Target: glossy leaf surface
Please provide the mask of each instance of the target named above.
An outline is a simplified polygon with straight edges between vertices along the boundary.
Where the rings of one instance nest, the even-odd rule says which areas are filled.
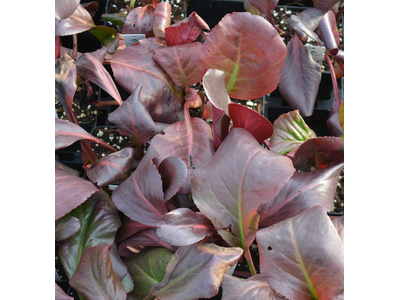
[[[140,91],[143,84],[139,84],[132,94],[125,100],[123,104],[114,111],[109,114],[108,119],[110,122],[116,125],[121,135],[130,137],[134,140],[136,145],[139,145],[149,140],[154,134],[156,130],[156,126],[152,118],[141,100]]]
[[[221,247],[214,244],[196,244],[190,246],[180,247],[175,253],[166,269],[166,274],[162,282],[153,285],[148,296],[144,299],[149,299],[151,295],[155,295],[160,299],[167,300],[186,299],[209,298],[216,295],[221,282],[223,273],[227,273],[235,264],[243,253],[243,250],[235,247],[231,248]]]
[[[181,86],[192,85],[200,81],[202,77],[198,67],[202,44],[198,42],[193,43],[173,46],[164,48],[158,48],[153,56],[154,59],[168,75],[176,86]]]
[[[273,125],[274,132],[270,140],[270,150],[276,153],[284,155],[287,154],[299,146],[308,139],[317,137],[314,131],[310,129],[301,116],[297,110],[280,115],[275,121]]]
[[[295,34],[292,38],[287,47],[288,50],[284,66],[282,72],[282,77],[279,86],[279,90],[282,95],[287,101],[293,109],[298,109],[303,117],[311,116],[313,112],[316,99],[321,78],[321,68],[319,64],[313,60],[309,51],[302,43],[298,36]]]
[[[203,84],[206,95],[210,102],[217,108],[224,111],[229,117],[228,106],[231,100],[226,90],[225,85],[225,79],[226,75],[223,71],[215,69],[209,69],[203,77]]]
[[[211,31],[204,43],[200,58],[200,71],[203,76],[209,68],[223,71],[226,75],[225,82],[227,92],[230,97],[243,100],[252,99],[263,96],[270,93],[275,90],[279,82],[286,55],[286,47],[276,30],[270,23],[261,17],[252,15],[246,12],[227,14]],[[227,44],[226,40],[232,41]]]
[[[343,280],[344,274],[344,254],[343,244],[335,228],[323,208],[318,205],[294,217],[261,230],[257,232],[257,241],[260,252],[260,271],[273,289],[289,299],[318,299],[322,300],[332,299]]]
[[[123,27],[121,31],[122,34],[144,34],[148,35],[152,32],[153,28],[153,17],[154,7],[150,5],[146,5],[142,7],[138,7],[130,11],[127,16]]]
[[[162,281],[166,273],[167,266],[173,256],[173,252],[164,248],[148,248],[134,256],[124,260],[135,283],[134,290],[128,294],[127,300],[142,300],[149,292],[152,286]]]
[[[99,187],[98,187],[91,182],[71,174],[69,172],[56,168],[55,169],[55,220],[59,219],[80,205],[91,195],[95,192],[99,191]]]
[[[338,53],[339,35],[339,34],[336,27],[336,21],[335,14],[330,9],[324,16],[321,20],[318,27],[321,34],[321,37],[325,47],[329,53],[333,56],[334,56]]]
[[[95,183],[100,187],[103,187],[116,182],[124,180],[129,177],[134,168],[133,159],[134,161],[134,149],[130,147],[127,147],[117,152],[112,153],[104,157],[91,166],[90,168],[86,170],[86,174],[91,181]]]
[[[60,241],[69,237],[73,235],[79,230],[81,225],[80,220],[72,216],[61,218],[55,221],[55,239],[56,241]]]
[[[171,23],[171,4],[167,2],[159,2],[161,3],[157,4],[156,8],[153,14],[153,31],[155,36],[165,38],[165,28],[169,27]]]
[[[269,226],[294,216],[314,206],[319,205],[323,207],[325,211],[333,211],[334,207],[333,199],[336,192],[337,184],[340,172],[343,168],[342,164],[331,167],[325,168],[309,172],[295,172],[278,194],[273,200],[260,206],[257,211],[260,215],[259,226]]]
[[[214,230],[212,223],[202,214],[198,212],[193,212],[192,210],[185,208],[179,208],[169,212],[163,216],[157,226],[157,235],[163,240],[172,245],[179,246],[187,246],[195,243],[212,234]]]
[[[70,286],[80,293],[85,299],[92,300],[106,300],[110,299],[121,300],[125,300],[127,295],[122,284],[113,271],[111,260],[109,256],[109,245],[99,245],[88,248],[83,252],[81,260],[75,273],[69,282]]]
[[[87,10],[80,4],[79,4],[75,11],[68,18],[64,19],[58,22],[56,18],[55,27],[55,36],[63,36],[77,34],[86,31],[95,26],[91,16]]]
[[[107,49],[108,48],[104,47],[94,52],[82,54],[76,62],[76,66],[78,74],[84,77],[89,81],[94,83],[103,89],[121,105],[122,104],[122,100],[115,84],[113,80],[108,72],[103,65],[104,57],[107,53]]]
[[[309,8],[299,13],[301,14],[297,15],[299,20],[312,31],[313,31],[317,28],[320,21],[325,14],[325,13],[318,9],[314,8]]]
[[[194,171],[192,179],[192,188],[193,200],[200,211],[211,221],[218,232],[229,245],[240,247],[246,251],[253,241],[258,227],[259,216],[256,211],[259,205],[272,200],[294,172],[291,160],[285,157],[264,149],[247,130],[240,128],[234,128],[230,132],[207,165]]]
[[[150,228],[155,228],[157,227],[153,227],[139,223],[135,221],[133,221],[127,217],[126,217],[124,218],[123,218],[121,227],[119,228],[115,239],[116,243],[119,243],[129,237],[142,230]]]
[[[179,191],[187,177],[188,171],[187,167],[184,161],[178,157],[170,156],[163,160],[159,166],[158,169],[162,179],[165,192],[164,191],[164,195],[165,202],[169,200]]]
[[[189,43],[195,41],[202,30],[210,30],[209,26],[206,23],[203,19],[194,12],[192,12],[188,17],[170,26],[165,29],[165,37],[167,45],[170,46],[179,45]]]
[[[99,245],[107,245],[111,246],[113,244],[116,232],[121,223],[118,214],[117,210],[112,203],[107,193],[103,189],[99,193],[95,193],[85,202],[71,212],[68,216],[73,216],[80,220],[81,226],[78,232],[72,236],[60,242],[59,255],[65,271],[68,277],[71,278],[75,271],[85,249]]]
[[[59,0],[55,1],[55,18],[59,20],[61,20],[69,17],[77,8],[80,2],[79,0],[71,0],[73,1],[67,0]]]
[[[260,143],[265,140],[269,138],[273,133],[273,127],[269,120],[257,112],[243,105],[235,103],[230,103],[228,106],[229,115],[233,123],[232,128],[243,128],[250,132],[256,140]]]

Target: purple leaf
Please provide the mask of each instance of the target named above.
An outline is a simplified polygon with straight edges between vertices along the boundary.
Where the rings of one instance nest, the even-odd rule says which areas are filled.
[[[155,10],[153,14],[153,31],[155,36],[165,38],[165,28],[169,27],[171,22],[171,6],[172,5],[167,2],[162,2],[158,3]]]
[[[98,246],[87,248],[83,253],[81,260],[75,273],[69,282],[70,286],[74,288],[78,292],[86,299],[91,300],[106,300],[110,299],[121,300],[126,300],[127,294],[122,284],[113,271],[111,260],[109,256],[109,245],[98,245]]]
[[[305,10],[298,15],[297,16],[300,21],[307,27],[308,27],[310,31],[314,31],[317,28],[320,21],[325,14],[325,13],[318,9],[314,8],[310,8]]]
[[[344,243],[344,215],[342,216],[330,216],[330,218],[336,229],[343,243]]]
[[[73,216],[80,220],[81,226],[78,232],[72,236],[60,242],[59,255],[63,266],[68,278],[71,278],[75,272],[84,251],[87,248],[106,244],[110,246],[114,243],[115,235],[118,228],[121,224],[117,210],[112,203],[108,194],[103,189],[99,193],[95,193],[85,202],[71,212],[68,216]]]
[[[55,220],[59,219],[80,205],[91,195],[95,192],[99,191],[99,187],[98,187],[89,181],[73,175],[66,171],[55,168]]]
[[[223,273],[227,273],[235,264],[243,253],[243,250],[239,248],[227,248],[218,246],[214,244],[196,244],[191,246],[181,247],[177,250],[166,268],[166,274],[162,282],[153,285],[148,295],[145,299],[150,299],[152,295],[164,300],[210,298],[216,295],[222,280]]]
[[[321,44],[321,41],[316,33],[307,25],[308,24],[309,24],[314,27],[314,23],[311,22],[311,24],[307,18],[305,18],[307,22],[307,24],[306,24],[305,24],[301,18],[296,15],[291,15],[290,19],[286,19],[287,22],[291,28],[295,30],[296,33],[303,37],[309,36],[319,44]]]
[[[158,134],[151,140],[151,145],[159,155],[155,160],[155,165],[158,167],[165,158],[173,156],[177,157],[183,160],[187,166],[188,172],[187,180],[185,182],[179,193],[190,193],[190,180],[193,170],[203,166],[208,163],[215,151],[211,131],[209,125],[204,121],[198,118],[190,118],[189,128],[187,127],[187,123],[183,121],[174,123],[165,129],[165,135]]]
[[[56,0],[55,3],[55,18],[59,20],[62,20],[68,18],[77,8],[80,2],[80,0]]]
[[[232,120],[233,124],[232,128],[243,128],[250,132],[256,140],[260,143],[265,140],[269,138],[273,133],[273,127],[269,120],[257,112],[243,105],[235,103],[231,103],[228,105],[229,115]]]
[[[280,300],[287,299],[282,296],[278,294],[271,288],[267,282],[263,277],[262,274],[258,274],[247,279],[246,280],[225,274],[223,274],[222,287],[222,300],[228,300],[232,299],[241,300],[246,300],[250,299],[255,300]]]
[[[193,43],[173,46],[164,48],[160,48],[155,51],[153,58],[162,68],[168,75],[176,86],[181,86],[192,85],[198,82],[202,79],[198,66],[202,44],[198,42]]]
[[[224,110],[225,114],[229,116],[228,106],[231,100],[226,90],[224,80],[225,82],[225,72],[215,69],[209,69],[203,77],[203,83],[204,89],[208,99],[214,106],[220,110]]]
[[[116,153],[116,149],[103,141],[93,136],[86,131],[78,125],[68,121],[56,118],[55,119],[55,150],[57,150],[68,146],[79,140],[87,140],[95,142],[109,150]]]
[[[165,214],[157,225],[158,227],[156,233],[161,239],[172,245],[179,246],[187,246],[196,243],[204,238],[213,234],[214,228],[211,222],[202,214],[198,212],[193,212],[192,210],[185,208],[179,208]]]
[[[256,211],[258,206],[272,200],[294,172],[290,158],[276,154],[263,148],[246,129],[234,128],[230,132],[207,165],[194,171],[192,178],[192,188],[193,200],[200,211],[211,221],[218,232],[229,245],[241,247],[245,252],[253,242],[257,229],[259,216]]]
[[[176,89],[171,81],[161,68],[153,59],[153,54],[158,48],[165,47],[165,41],[160,38],[146,38],[116,53],[110,61],[114,76],[117,82],[128,92],[132,94],[139,84],[142,83],[141,96],[143,103],[155,122],[171,123],[183,119],[182,105],[183,103],[183,92]]]
[[[141,82],[134,91],[122,105],[113,112],[109,114],[108,119],[110,122],[116,125],[121,135],[132,137],[136,145],[139,145],[149,140],[154,134],[156,130],[156,126],[151,116],[143,104],[139,95],[142,86]]]
[[[178,157],[170,156],[163,160],[159,166],[158,170],[161,176],[163,184],[166,188],[164,193],[164,197],[165,201],[169,200],[179,191],[187,177],[188,171],[187,167],[184,161]]]
[[[338,50],[339,38],[339,34],[336,27],[336,21],[335,14],[330,10],[331,11],[327,12],[321,20],[318,27],[321,34],[321,37],[325,47],[332,56],[334,56],[338,53],[339,49]]]
[[[139,223],[135,221],[133,221],[127,217],[125,217],[122,222],[122,225],[118,230],[115,241],[119,243],[124,240],[138,232],[145,229],[151,228],[155,228],[157,227],[153,227]]]
[[[121,31],[122,34],[146,34],[147,37],[152,31],[153,27],[153,17],[154,7],[151,5],[146,5],[143,7],[138,7],[130,11],[126,18],[124,25]]]
[[[165,29],[165,39],[168,46],[172,46],[190,43],[196,40],[202,30],[210,30],[210,29],[206,22],[199,16],[193,11],[188,17],[170,26]]]
[[[296,110],[280,115],[275,121],[273,125],[274,131],[271,137],[270,142],[270,150],[276,153],[284,155],[292,151],[299,146],[308,139],[317,137],[314,131],[310,129],[304,121],[300,114],[298,110]]]
[[[313,0],[314,6],[316,8],[324,12],[328,12],[339,0]]]
[[[56,282],[55,285],[55,300],[74,300],[74,298],[67,295],[57,284]]]
[[[91,16],[87,10],[80,4],[79,4],[75,11],[69,17],[58,22],[56,18],[55,23],[55,36],[63,36],[77,34],[88,30],[96,26],[93,21]]]
[[[336,192],[337,183],[340,173],[343,168],[343,163],[332,167],[322,169],[309,172],[295,172],[278,194],[273,200],[260,206],[257,211],[260,215],[259,226],[269,226],[294,216],[316,205],[321,205],[325,211],[333,211],[334,207],[333,199]]]
[[[202,75],[206,73],[208,69],[217,69],[222,71],[226,74],[225,79],[226,90],[230,97],[243,100],[253,99],[270,93],[275,90],[279,82],[286,55],[286,46],[273,26],[267,21],[260,16],[254,16],[247,12],[236,12],[231,14],[227,14],[211,31],[203,45],[200,57],[200,63],[199,67]],[[233,42],[226,43],[227,39]]]
[[[55,221],[55,240],[58,241],[68,238],[76,233],[80,229],[81,223],[78,219],[72,216],[61,218]]]
[[[106,186],[109,184],[124,180],[129,177],[134,168],[133,162],[134,158],[134,149],[130,147],[127,147],[117,152],[112,153],[99,160],[88,169],[86,170],[86,174],[91,181],[95,183],[100,187]]]
[[[108,72],[103,65],[104,57],[107,52],[107,47],[104,47],[96,51],[90,53],[86,53],[82,54],[76,62],[76,66],[78,74],[84,77],[88,80],[94,83],[99,86],[103,89],[121,105],[122,104],[122,100],[115,84],[113,80]]]
[[[332,299],[343,280],[344,274],[344,253],[343,244],[331,221],[322,207],[316,206],[294,217],[261,230],[257,232],[257,241],[260,251],[260,271],[271,287],[288,299]]]
[[[128,274],[128,269],[124,262],[122,260],[119,254],[117,246],[115,242],[114,242],[109,249],[109,253],[111,261],[112,261],[113,269],[118,279],[121,280]]]
[[[274,10],[279,0],[249,0],[249,3],[259,10],[262,14],[266,15],[272,24],[273,24],[272,10]]]
[[[309,51],[302,43],[296,33],[292,38],[288,45],[288,50],[284,66],[282,72],[282,77],[279,86],[279,90],[284,97],[293,109],[298,109],[303,117],[307,117],[312,115],[321,77],[321,68],[319,64],[313,60]]]
[[[312,167],[319,169],[329,166],[333,166],[338,164],[342,164],[344,160],[344,140],[340,138],[336,137],[319,137],[317,138],[309,139],[300,146],[297,150],[293,158],[293,164],[296,169],[307,173],[310,169]]]
[[[132,220],[150,226],[156,226],[161,217],[168,211],[165,205],[161,177],[156,167],[153,162],[153,159],[158,155],[153,151],[147,151],[145,155],[132,175],[116,188],[112,195],[112,200],[118,209]]]

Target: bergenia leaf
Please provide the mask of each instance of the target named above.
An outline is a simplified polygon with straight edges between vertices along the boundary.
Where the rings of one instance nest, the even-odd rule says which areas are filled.
[[[344,129],[344,99],[343,99],[339,108],[339,112],[338,114],[339,118],[339,122],[340,126],[342,129],[343,131]]]
[[[89,32],[96,37],[98,41],[102,42],[106,47],[110,46],[110,44],[119,42],[119,35],[115,29],[111,27],[101,26],[97,26],[90,29]],[[108,48],[108,52],[110,53],[114,53],[112,51],[110,52],[109,49]]]
[[[73,1],[67,0],[56,0],[55,3],[55,18],[59,20],[62,20],[68,18],[77,8],[80,2],[79,0],[71,0]]]
[[[95,137],[90,134],[80,126],[66,120],[55,118],[55,150],[61,149],[66,147],[80,140],[87,140],[95,142],[109,150],[116,153],[116,149],[103,141]]]
[[[334,198],[340,173],[343,168],[343,164],[339,164],[334,166],[310,172],[295,172],[278,194],[273,200],[260,206],[257,211],[260,215],[259,226],[269,226],[294,216],[314,206],[319,205],[323,207],[325,211],[333,211],[334,207]]]
[[[183,119],[182,107],[183,101],[183,95],[174,87],[172,82],[153,58],[154,51],[161,47],[165,47],[165,41],[160,38],[146,38],[116,53],[110,61],[115,79],[120,86],[128,92],[132,94],[139,84],[143,84],[141,91],[141,98],[143,103],[155,122],[172,123]]]
[[[109,253],[110,257],[113,267],[114,272],[119,280],[122,280],[128,274],[128,269],[126,265],[122,260],[119,254],[117,244],[116,245],[115,241],[109,249]],[[132,291],[130,290],[131,291],[126,291],[128,292]]]
[[[77,269],[75,273],[69,282],[69,285],[82,295],[84,299],[93,300],[106,300],[110,299],[121,300],[126,300],[127,294],[122,284],[113,271],[111,260],[109,256],[109,245],[98,245],[86,249],[83,253]]]
[[[253,242],[258,226],[259,216],[256,211],[258,206],[272,200],[292,175],[294,171],[290,158],[276,154],[262,147],[247,130],[240,128],[234,128],[230,132],[207,165],[201,168],[196,168],[192,176],[192,188],[193,200],[200,211],[211,221],[218,232],[226,242],[232,246],[241,247],[245,252]]]
[[[313,167],[316,169],[320,169],[329,166],[331,166],[343,163],[344,159],[344,140],[340,138],[336,137],[319,137],[317,138],[310,139],[303,143],[297,150],[293,158],[293,164],[296,169],[305,172],[309,171]]]
[[[210,30],[210,29],[206,22],[199,16],[193,11],[188,17],[170,26],[165,29],[165,39],[168,46],[180,45],[183,44],[190,43],[196,40],[202,30]]]
[[[71,278],[75,272],[79,262],[85,249],[99,245],[106,245],[111,246],[114,242],[116,232],[121,223],[118,215],[118,211],[112,203],[108,194],[103,189],[99,193],[95,193],[85,202],[71,212],[68,216],[73,216],[80,220],[81,226],[78,232],[72,236],[60,242],[59,253],[60,258],[68,278]]]
[[[135,286],[132,292],[128,294],[127,300],[134,300],[143,299],[149,292],[153,285],[162,281],[166,273],[167,266],[173,256],[173,252],[164,248],[146,248],[141,252],[134,256],[124,260],[133,279],[135,284]]]
[[[271,137],[270,142],[270,150],[276,153],[284,155],[290,152],[299,146],[308,139],[317,137],[314,131],[310,129],[301,116],[297,110],[280,115],[275,121],[273,125],[274,131]]]
[[[104,14],[101,15],[101,19],[104,20],[112,22],[112,23],[121,27],[123,27],[124,24],[127,16],[127,11],[123,11],[118,13]]]
[[[122,183],[113,191],[112,200],[118,209],[132,220],[150,226],[156,226],[160,218],[168,211],[165,205],[161,177],[155,165],[154,166],[153,159],[158,155],[153,151],[147,151],[137,168],[131,176]]]
[[[226,115],[230,116],[229,115],[228,106],[231,100],[226,90],[225,85],[225,74],[223,71],[215,69],[209,69],[203,77],[203,84],[206,95],[210,102],[217,108],[224,111]]]
[[[115,241],[117,242],[115,243],[119,243],[124,240],[138,232],[145,229],[152,228],[157,228],[155,227],[154,227],[142,224],[135,221],[133,221],[127,217],[126,217],[122,220],[122,224],[121,226],[118,230]]]
[[[88,30],[96,26],[93,21],[91,16],[87,10],[80,4],[79,4],[75,11],[69,17],[58,22],[56,18],[55,25],[55,36],[63,36],[77,34]]]
[[[153,17],[154,7],[151,5],[144,5],[146,6],[136,8],[130,11],[127,16],[123,27],[121,31],[122,34],[144,34],[149,35],[153,28]]]
[[[310,8],[303,11],[298,15],[297,16],[300,21],[311,31],[313,31],[317,28],[320,21],[325,14],[325,13],[318,9],[314,8]]]
[[[142,86],[141,82],[131,95],[125,100],[123,104],[114,111],[108,115],[108,119],[110,122],[116,125],[121,135],[127,136],[132,138],[137,146],[149,140],[154,134],[156,130],[156,126],[152,118],[141,100],[140,93]]]
[[[324,12],[328,12],[339,0],[313,0],[314,6],[316,8]]]
[[[275,28],[266,20],[259,16],[254,16],[247,12],[236,12],[231,14],[227,14],[211,31],[204,43],[200,57],[200,72],[203,76],[210,68],[223,71],[226,75],[225,80],[226,89],[229,96],[236,99],[246,100],[260,97],[270,93],[276,89],[281,77],[281,72],[285,61],[286,53],[286,47]],[[226,38],[233,42],[226,44]]]
[[[57,284],[56,282],[55,285],[55,300],[74,300],[74,298],[67,295]]]
[[[330,216],[330,218],[336,229],[343,243],[344,243],[344,215],[340,216]]]
[[[173,46],[164,48],[160,48],[155,51],[153,58],[162,68],[168,75],[176,86],[183,86],[192,85],[200,81],[202,77],[198,67],[202,44],[198,42],[193,43]]]
[[[92,2],[82,3],[82,6],[88,11],[92,18],[93,18],[98,10],[99,6],[99,2],[97,1],[90,1]]]
[[[116,182],[124,180],[129,177],[134,168],[133,162],[134,158],[134,149],[130,147],[127,147],[117,152],[112,153],[104,157],[91,166],[90,168],[86,170],[86,174],[91,181],[95,183],[100,187],[103,187]]]
[[[235,247],[230,248],[222,247],[212,244],[196,244],[189,246],[181,247],[177,250],[166,268],[166,274],[162,282],[153,285],[148,295],[145,299],[150,299],[154,294],[157,298],[165,300],[206,298],[210,298],[216,295],[222,280],[223,273],[227,273],[235,264],[243,253],[242,249]]]
[[[338,53],[339,35],[339,34],[336,27],[336,21],[335,14],[330,10],[331,11],[327,12],[321,20],[318,27],[321,35],[322,40],[327,51],[333,56],[334,56]]]
[[[98,187],[91,182],[71,174],[69,172],[56,168],[55,169],[55,220],[59,219],[83,203],[87,198],[91,196],[94,192],[99,191],[99,187]]]
[[[286,19],[286,20],[288,24],[296,33],[302,37],[304,37],[309,36],[319,44],[321,44],[321,41],[316,33],[304,23],[302,19],[296,15],[291,15],[289,19]],[[312,27],[315,23],[311,23]]]
[[[250,132],[256,140],[260,143],[265,140],[269,138],[273,133],[273,127],[269,120],[257,112],[243,105],[235,103],[230,103],[228,106],[229,115],[233,123],[232,128],[243,128]]]
[[[157,226],[157,235],[163,240],[172,245],[179,246],[187,246],[196,243],[204,238],[213,234],[214,228],[211,222],[202,214],[198,212],[193,212],[192,210],[185,208],[179,208],[169,212],[163,216]]]
[[[108,72],[103,65],[104,57],[107,52],[107,48],[103,46],[103,48],[91,53],[84,53],[76,62],[76,66],[78,74],[84,77],[89,81],[94,83],[103,89],[121,105],[122,104],[122,100],[115,84],[113,80]]]
[[[259,10],[260,12],[268,17],[269,21],[273,24],[272,10],[274,10],[279,0],[249,0],[249,3]]]
[[[179,191],[187,177],[188,171],[186,164],[183,160],[178,157],[170,156],[163,160],[159,166],[158,169],[162,179],[165,192],[164,191],[164,196],[165,202],[169,200]]]
[[[225,274],[223,274],[222,287],[222,300],[228,300],[232,299],[241,300],[245,300],[249,299],[256,300],[282,300],[286,298],[276,293],[269,285],[262,275],[263,274],[258,274],[247,279],[246,280],[236,277]]]
[[[171,23],[171,4],[167,2],[162,2],[158,4],[157,4],[156,8],[153,14],[153,31],[155,36],[165,38],[165,28],[169,27]]]
[[[273,289],[289,299],[332,299],[343,280],[344,274],[344,251],[343,244],[335,228],[323,208],[318,205],[291,218],[261,230],[257,232],[257,242],[260,253],[260,270],[264,277]]]
[[[155,160],[157,168],[165,158],[172,156],[178,157],[184,161],[188,170],[188,176],[179,193],[185,194],[190,192],[190,180],[193,170],[203,166],[208,163],[214,153],[214,145],[210,128],[206,122],[198,118],[191,118],[189,129],[185,121],[176,122],[165,129],[165,135],[158,134],[151,140],[151,145],[159,155]]]
[[[282,72],[282,77],[279,86],[279,90],[282,95],[287,101],[293,109],[298,109],[303,117],[307,117],[312,115],[321,77],[321,67],[318,63],[314,61],[309,51],[302,43],[298,36],[295,33],[288,45],[288,50],[284,66]]]
[[[81,223],[78,219],[72,216],[68,216],[70,217],[64,217],[57,220],[56,219],[55,226],[55,240],[58,241],[68,238],[73,235],[80,229]]]

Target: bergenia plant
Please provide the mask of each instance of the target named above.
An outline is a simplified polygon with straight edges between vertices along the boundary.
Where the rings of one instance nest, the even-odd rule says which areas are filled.
[[[135,19],[135,28],[144,28],[147,37],[128,47],[119,42],[117,33],[102,49],[73,58],[66,53],[56,60],[56,95],[69,111],[75,90],[77,73],[102,87],[114,98],[119,107],[108,117],[121,133],[134,141],[134,146],[119,151],[83,130],[69,113],[70,121],[55,119],[55,149],[61,149],[81,140],[85,161],[85,177],[80,177],[60,163],[56,164],[55,217],[58,254],[71,287],[77,291],[80,299],[199,299],[215,297],[222,288],[222,299],[344,299],[344,217],[330,217],[339,175],[344,166],[344,140],[338,137],[317,137],[304,121],[298,109],[282,115],[272,125],[264,116],[230,99],[249,100],[271,93],[283,80],[287,49],[273,25],[261,16],[246,12],[227,14],[212,31],[195,11],[187,18],[170,26],[170,10],[168,2],[148,1],[145,7],[131,10],[125,19]],[[83,13],[76,1],[58,0],[56,6],[58,32],[70,34],[95,28],[88,19],[83,25],[74,23]],[[201,118],[191,117],[189,107],[204,105],[193,86],[199,82],[203,84],[206,96],[212,106],[213,124]],[[112,153],[99,160],[93,155],[89,140],[109,149]],[[55,283],[56,299],[72,299]],[[123,101],[117,92],[117,84],[131,95]],[[245,273],[236,271],[238,263],[246,262],[248,269]],[[113,71],[112,77],[103,66],[109,63]],[[250,250],[258,248],[258,261]],[[112,183],[120,183],[114,190],[108,189]],[[104,27],[97,30],[108,32]]]

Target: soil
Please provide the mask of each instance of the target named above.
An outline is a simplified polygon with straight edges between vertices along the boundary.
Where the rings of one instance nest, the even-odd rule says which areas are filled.
[[[91,133],[94,136],[104,141],[118,150],[120,150],[126,147],[130,147],[135,148],[133,141],[128,137],[121,135],[116,127],[108,127],[98,126],[93,129]],[[105,156],[112,152],[95,143],[91,142],[91,146],[95,153],[97,158],[100,159]]]

